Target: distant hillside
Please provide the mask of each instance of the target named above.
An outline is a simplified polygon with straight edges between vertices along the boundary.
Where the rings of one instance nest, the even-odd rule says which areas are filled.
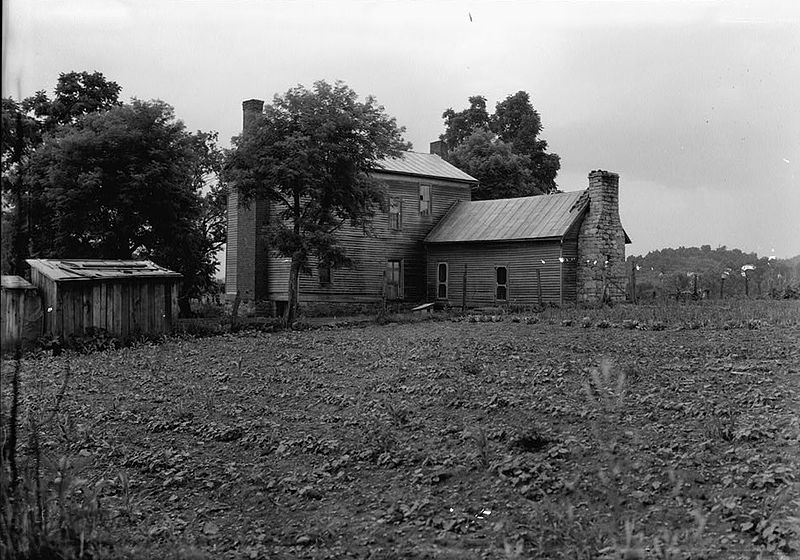
[[[634,261],[637,266],[637,291],[653,291],[671,293],[681,290],[693,289],[696,275],[698,291],[707,290],[717,297],[724,276],[724,291],[726,295],[743,295],[747,288],[751,296],[757,295],[782,297],[788,287],[800,284],[800,255],[787,259],[769,259],[753,253],[745,253],[738,249],[729,249],[724,246],[713,249],[708,244],[701,247],[690,247],[668,248],[650,252],[644,256],[630,256],[628,262]],[[755,267],[747,271],[747,287],[742,275],[742,267]]]

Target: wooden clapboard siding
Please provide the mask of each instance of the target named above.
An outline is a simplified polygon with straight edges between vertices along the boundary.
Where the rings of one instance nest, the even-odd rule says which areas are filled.
[[[239,255],[238,251],[239,231],[239,201],[238,190],[232,187],[229,191],[227,207],[227,226],[225,280],[226,286],[226,294],[231,294],[235,295],[238,285],[238,269],[237,264]]]
[[[3,352],[14,350],[19,345],[23,347],[34,342],[42,333],[42,307],[40,295],[34,286],[19,277],[9,277],[3,276],[3,281],[0,314],[1,331],[0,338],[0,344]]]
[[[299,301],[304,302],[374,302],[383,298],[384,286],[384,271],[388,260],[401,260],[403,265],[404,300],[413,301],[425,300],[425,254],[423,240],[433,226],[457,201],[470,199],[470,184],[450,181],[376,174],[377,178],[385,184],[388,196],[401,199],[401,230],[390,230],[388,212],[377,211],[372,220],[370,235],[365,234],[362,229],[345,226],[336,234],[353,262],[352,268],[332,270],[330,284],[321,285],[315,263],[310,274],[301,274]],[[268,294],[270,300],[286,301],[290,261],[271,253],[268,265]],[[419,212],[419,185],[431,185],[431,212],[426,215]],[[277,211],[273,210],[272,219],[277,219]]]
[[[91,327],[106,330],[114,336],[125,338],[147,334],[162,334],[170,331],[177,312],[177,283],[149,279],[145,281],[128,280],[112,282],[108,281],[64,282],[56,288],[52,285],[44,284],[40,289],[43,295],[44,304],[45,332],[54,336],[70,337],[82,335]]]
[[[468,307],[486,306],[504,304],[530,305],[538,302],[537,269],[541,272],[542,298],[545,303],[561,303],[561,246],[559,240],[546,241],[492,242],[428,244],[427,249],[427,295],[430,302],[437,298],[437,266],[441,261],[448,264],[448,304],[459,307],[462,303],[464,270],[466,264],[467,270],[466,303]],[[507,267],[507,301],[496,300],[496,269],[499,265]]]

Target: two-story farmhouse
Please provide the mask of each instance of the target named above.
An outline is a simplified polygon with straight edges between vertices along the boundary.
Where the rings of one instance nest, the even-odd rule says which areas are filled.
[[[598,300],[604,296],[616,301],[626,298],[625,243],[630,242],[620,224],[618,208],[618,175],[602,171],[591,172],[587,190],[532,197],[471,202],[470,193],[478,181],[433,153],[406,152],[402,157],[383,160],[373,175],[386,186],[386,211],[375,214],[370,235],[357,228],[343,228],[339,236],[354,264],[351,268],[334,270],[318,267],[300,278],[300,303],[375,303],[385,300],[414,302],[433,301],[453,305],[481,306],[511,304],[558,303]],[[231,300],[238,292],[243,301],[259,303],[271,312],[282,313],[288,298],[289,260],[269,251],[265,227],[274,216],[267,200],[255,200],[248,206],[242,206],[234,189],[228,202],[228,240],[226,260],[226,295]],[[264,108],[260,99],[243,102],[245,131],[254,116]],[[431,152],[438,151],[440,143],[432,143]]]

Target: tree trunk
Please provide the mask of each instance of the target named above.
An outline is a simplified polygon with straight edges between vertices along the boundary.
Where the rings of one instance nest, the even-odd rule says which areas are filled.
[[[300,262],[298,256],[293,256],[290,268],[288,291],[288,301],[283,320],[285,327],[290,328],[295,321],[296,317],[298,299],[299,293],[298,284],[300,268]]]
[[[16,131],[13,157],[13,161],[17,163],[17,175],[15,179],[16,183],[14,190],[15,209],[12,248],[12,273],[23,277],[26,269],[26,264],[25,260],[28,256],[28,243],[29,225],[27,221],[28,214],[26,201],[23,195],[24,184],[23,175],[23,160],[24,140],[21,114],[17,113],[16,118]]]
[[[179,317],[184,318],[190,318],[194,316],[191,310],[190,299],[187,295],[179,295],[178,300],[179,313]]]

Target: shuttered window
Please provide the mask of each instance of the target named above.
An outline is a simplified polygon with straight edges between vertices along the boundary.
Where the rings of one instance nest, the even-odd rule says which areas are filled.
[[[397,197],[390,197],[389,202],[389,229],[398,231],[402,229],[402,199]]]
[[[447,263],[441,262],[437,264],[437,299],[447,299],[448,295],[448,267]]]
[[[419,191],[420,209],[420,214],[427,215],[431,214],[431,185],[420,185]]]
[[[506,301],[508,294],[508,278],[507,267],[503,266],[498,266],[496,269],[496,300],[501,301]]]
[[[385,293],[386,299],[392,300],[403,299],[403,279],[402,260],[388,260],[386,264],[385,275]]]
[[[319,279],[320,285],[331,285],[331,267],[320,263],[318,270]]]

